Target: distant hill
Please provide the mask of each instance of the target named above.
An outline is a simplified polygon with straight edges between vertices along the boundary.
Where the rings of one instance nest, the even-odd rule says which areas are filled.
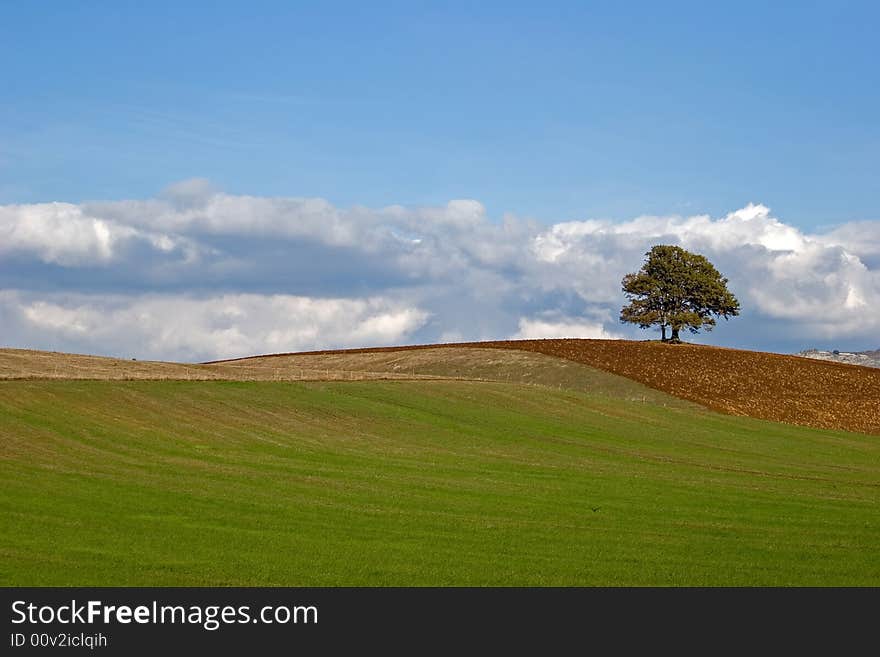
[[[800,352],[796,355],[809,358],[870,367],[875,367],[880,368],[880,349],[869,351],[853,352],[835,351],[828,351],[813,349],[809,349]]]

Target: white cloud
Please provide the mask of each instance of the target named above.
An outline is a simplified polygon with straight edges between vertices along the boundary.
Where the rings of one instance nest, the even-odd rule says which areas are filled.
[[[67,203],[45,203],[41,204],[0,206],[0,255],[15,253],[33,254],[43,262],[66,266],[105,265],[116,259],[123,245],[139,240],[159,251],[166,253],[181,248],[187,258],[193,258],[197,251],[190,240],[152,231],[144,231],[104,217],[87,213],[79,206]]]
[[[8,331],[18,332],[25,347],[52,348],[52,340],[74,344],[90,352],[144,358],[198,360],[368,344],[394,344],[403,340],[426,321],[428,312],[383,298],[355,299],[310,298],[284,295],[232,294],[201,298],[183,295],[107,296],[78,295],[72,298],[33,299],[31,295],[14,291],[0,292],[0,309]]]
[[[0,206],[0,249],[5,252],[26,251],[35,253],[44,262],[68,265],[84,262],[107,261],[112,258],[114,247],[119,241],[129,238],[137,233],[133,229],[101,218],[86,215],[79,206],[66,203],[48,203],[44,204]]]
[[[801,250],[809,239],[795,228],[784,224],[770,215],[770,210],[762,205],[750,204],[716,221],[704,214],[690,217],[665,217],[643,216],[626,222],[594,221],[579,221],[560,223],[535,238],[533,249],[539,259],[554,263],[578,245],[609,237],[623,237],[640,242],[667,237],[685,245],[722,250],[727,250],[747,245],[763,247],[770,251]]]
[[[876,257],[880,256],[880,221],[861,221],[859,222],[851,222],[838,227],[824,235],[816,236],[821,243],[830,246],[839,246],[861,258]]]
[[[623,337],[619,334],[607,331],[601,323],[579,321],[575,319],[568,318],[555,321],[541,319],[519,318],[519,329],[510,339],[578,338],[599,339],[618,339]]]

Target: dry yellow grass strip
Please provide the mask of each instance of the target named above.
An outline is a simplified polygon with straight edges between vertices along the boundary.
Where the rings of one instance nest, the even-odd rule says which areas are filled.
[[[444,346],[435,348],[353,352],[343,351],[258,357],[203,364],[188,364],[148,361],[133,361],[93,356],[11,349],[0,350],[0,379],[159,380],[306,381],[423,380],[452,380],[487,381],[542,385],[646,402],[679,405],[685,403],[636,382],[561,358],[523,351]]]
[[[388,372],[354,371],[334,365],[325,365],[314,362],[293,367],[266,366],[262,364],[252,365],[244,362],[231,366],[220,364],[190,364],[155,361],[126,360],[106,357],[31,350],[9,349],[0,349],[0,379],[116,380],[235,380],[239,381],[296,380],[361,380],[380,379],[439,378],[435,376],[408,373]]]
[[[222,378],[209,369],[199,365],[146,361],[127,360],[97,356],[19,349],[0,349],[0,379],[83,379],[116,380],[141,379],[153,380],[170,379],[193,380],[206,380]]]

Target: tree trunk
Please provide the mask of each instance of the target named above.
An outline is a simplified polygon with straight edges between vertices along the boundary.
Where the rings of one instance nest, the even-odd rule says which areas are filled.
[[[662,343],[667,341],[666,332],[666,326],[665,324],[661,324],[661,339]]]
[[[672,327],[671,343],[672,342],[680,342],[679,333],[679,328],[676,327]]]

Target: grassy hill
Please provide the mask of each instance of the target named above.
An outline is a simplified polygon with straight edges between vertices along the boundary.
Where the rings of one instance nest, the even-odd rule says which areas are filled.
[[[606,372],[537,354],[508,356],[474,351],[413,359],[381,353],[360,361],[304,360],[289,365],[242,363],[244,381],[4,380],[0,391],[0,584],[13,585],[684,585],[880,585],[880,443],[876,437],[719,414]],[[383,380],[284,381],[322,370],[328,378],[374,378]]]

